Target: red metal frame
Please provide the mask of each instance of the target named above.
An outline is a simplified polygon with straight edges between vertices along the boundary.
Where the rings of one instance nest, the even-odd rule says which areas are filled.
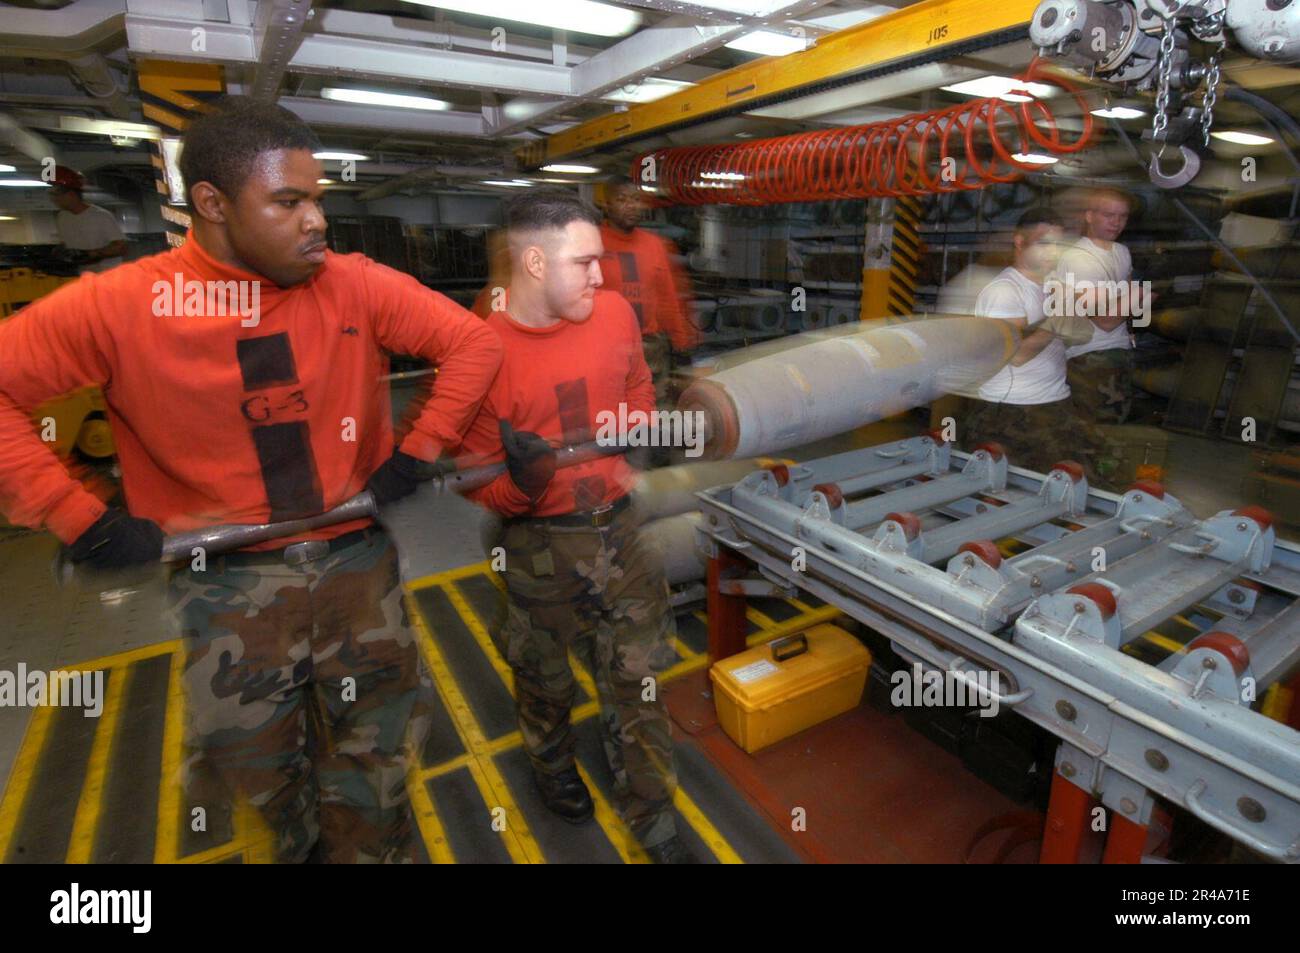
[[[1140,863],[1148,841],[1148,827],[1131,821],[1121,815],[1111,812],[1109,829],[1102,860],[1103,864],[1136,864]]]
[[[708,653],[710,664],[746,650],[746,619],[747,599],[742,595],[726,594],[720,591],[719,581],[723,579],[740,579],[748,573],[749,562],[725,547],[719,547],[719,555],[710,559],[707,571]]]
[[[1083,841],[1087,833],[1090,811],[1094,804],[1092,795],[1066,779],[1058,772],[1053,777],[1047,817],[1040,856],[1040,864],[1078,864]]]

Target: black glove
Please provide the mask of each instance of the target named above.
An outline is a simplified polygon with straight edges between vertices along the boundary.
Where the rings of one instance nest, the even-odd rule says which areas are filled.
[[[412,493],[421,483],[447,471],[441,461],[432,464],[395,449],[390,458],[373,473],[365,486],[373,495],[378,506],[385,506]]]
[[[69,547],[69,555],[73,562],[85,562],[97,569],[112,569],[161,560],[164,535],[160,526],[151,520],[133,517],[121,509],[111,507]]]
[[[506,455],[506,463],[511,480],[535,503],[544,493],[556,472],[556,453],[546,440],[535,433],[524,431],[514,431],[506,419],[500,418],[499,423],[502,442]]]

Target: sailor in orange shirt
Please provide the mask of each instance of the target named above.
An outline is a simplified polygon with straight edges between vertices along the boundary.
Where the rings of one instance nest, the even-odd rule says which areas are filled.
[[[413,491],[471,422],[501,361],[501,343],[482,321],[410,278],[359,255],[335,255],[326,248],[316,135],[288,110],[235,97],[191,123],[180,160],[193,212],[193,229],[181,247],[67,284],[0,325],[0,509],[15,523],[45,527],[69,545],[72,558],[102,570],[160,561],[163,534],[226,523],[261,524],[321,513],[368,487],[382,506]],[[184,642],[189,744],[203,756],[186,778],[186,818],[199,808],[214,821],[238,795],[263,811],[283,861],[409,861],[417,852],[403,778],[430,687],[404,613],[396,550],[381,525],[362,519],[220,556],[199,551],[170,577],[169,603]],[[102,386],[119,455],[127,510],[107,507],[78,484],[34,431],[27,412],[48,398],[91,384]],[[389,351],[418,355],[440,366],[437,391],[398,448],[394,448],[386,373]]]
[[[599,214],[572,194],[559,190],[538,190],[515,199],[506,210],[512,271],[504,310],[491,312],[485,322],[500,334],[507,356],[484,404],[465,439],[463,451],[487,461],[506,460],[508,472],[469,496],[505,518],[488,547],[503,549],[507,615],[493,629],[493,641],[513,670],[519,727],[544,803],[563,818],[578,824],[592,817],[593,801],[575,767],[575,739],[569,719],[577,687],[568,661],[571,646],[591,673],[599,694],[601,735],[613,779],[614,805],[655,862],[695,862],[676,832],[672,803],[675,786],[671,724],[656,677],[674,661],[674,626],[661,555],[642,536],[627,495],[637,475],[621,454],[557,469],[555,447],[601,440],[626,444],[628,433],[617,428],[653,410],[653,386],[642,352],[637,319],[625,299],[601,288]]]
[[[698,330],[691,316],[689,280],[677,263],[679,252],[672,242],[638,226],[645,213],[646,205],[643,194],[630,179],[620,177],[607,184],[604,222],[601,227],[601,236],[605,251],[601,264],[605,288],[622,294],[632,306],[641,327],[645,356],[655,382],[657,406],[671,410],[670,384],[674,365],[683,362],[698,342]]]

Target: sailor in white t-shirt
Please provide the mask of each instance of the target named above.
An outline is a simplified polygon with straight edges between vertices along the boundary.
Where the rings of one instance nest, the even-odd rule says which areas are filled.
[[[76,171],[63,166],[57,166],[50,194],[53,202],[60,210],[56,216],[56,225],[62,244],[78,254],[76,259],[81,273],[106,271],[123,263],[126,245],[123,233],[112,213],[101,207],[83,201],[84,178]]]
[[[1013,234],[1014,264],[1000,272],[977,296],[974,311],[978,317],[1014,322],[1024,336],[1007,365],[980,386],[977,399],[969,401],[964,426],[959,423],[959,442],[968,449],[985,442],[999,442],[1007,452],[1011,463],[1045,473],[1055,463],[1068,459],[1081,463],[1091,485],[1101,484],[1093,462],[1102,449],[1097,433],[1074,414],[1066,368],[1066,345],[1058,333],[1062,326],[1046,316],[1044,282],[1058,260],[1064,236],[1061,220],[1050,210],[1032,209],[1022,215]]]
[[[1129,197],[1115,189],[1097,189],[1090,194],[1084,216],[1084,235],[1063,252],[1053,275],[1066,288],[1074,287],[1079,310],[1085,312],[1095,327],[1090,341],[1067,350],[1069,383],[1080,413],[1093,422],[1122,423],[1127,418],[1131,403],[1134,342],[1127,321],[1144,306],[1130,294],[1132,262],[1129,250],[1117,240],[1126,226],[1130,212]],[[1091,289],[1091,307],[1083,290]]]

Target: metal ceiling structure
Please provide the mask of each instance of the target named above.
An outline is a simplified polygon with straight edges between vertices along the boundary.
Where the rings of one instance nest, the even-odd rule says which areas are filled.
[[[70,130],[63,117],[140,122],[137,64],[144,59],[221,64],[229,91],[278,101],[314,126],[328,147],[365,153],[356,188],[370,197],[406,191],[457,191],[473,186],[476,172],[500,176],[572,155],[608,170],[622,169],[629,155],[647,148],[791,133],[818,127],[864,123],[961,99],[938,88],[993,71],[1018,70],[1033,52],[1018,33],[1034,3],[1022,0],[998,6],[909,0],[794,0],[775,12],[743,14],[716,8],[764,7],[760,0],[624,0],[611,6],[640,13],[640,26],[623,37],[596,36],[454,12],[406,0],[24,0],[0,3],[0,160],[31,173],[41,156],[53,155],[108,170],[118,155],[121,174],[132,175],[149,154],[143,144]],[[419,110],[337,101],[321,96],[330,85],[434,97],[446,108]],[[789,56],[760,58],[724,45],[759,28],[804,38],[809,48]],[[636,103],[648,86],[666,81],[687,85],[655,102]],[[964,49],[962,39],[991,36],[1001,44]],[[1246,70],[1237,81],[1285,82]],[[1273,85],[1269,95],[1290,95],[1286,86]]]

